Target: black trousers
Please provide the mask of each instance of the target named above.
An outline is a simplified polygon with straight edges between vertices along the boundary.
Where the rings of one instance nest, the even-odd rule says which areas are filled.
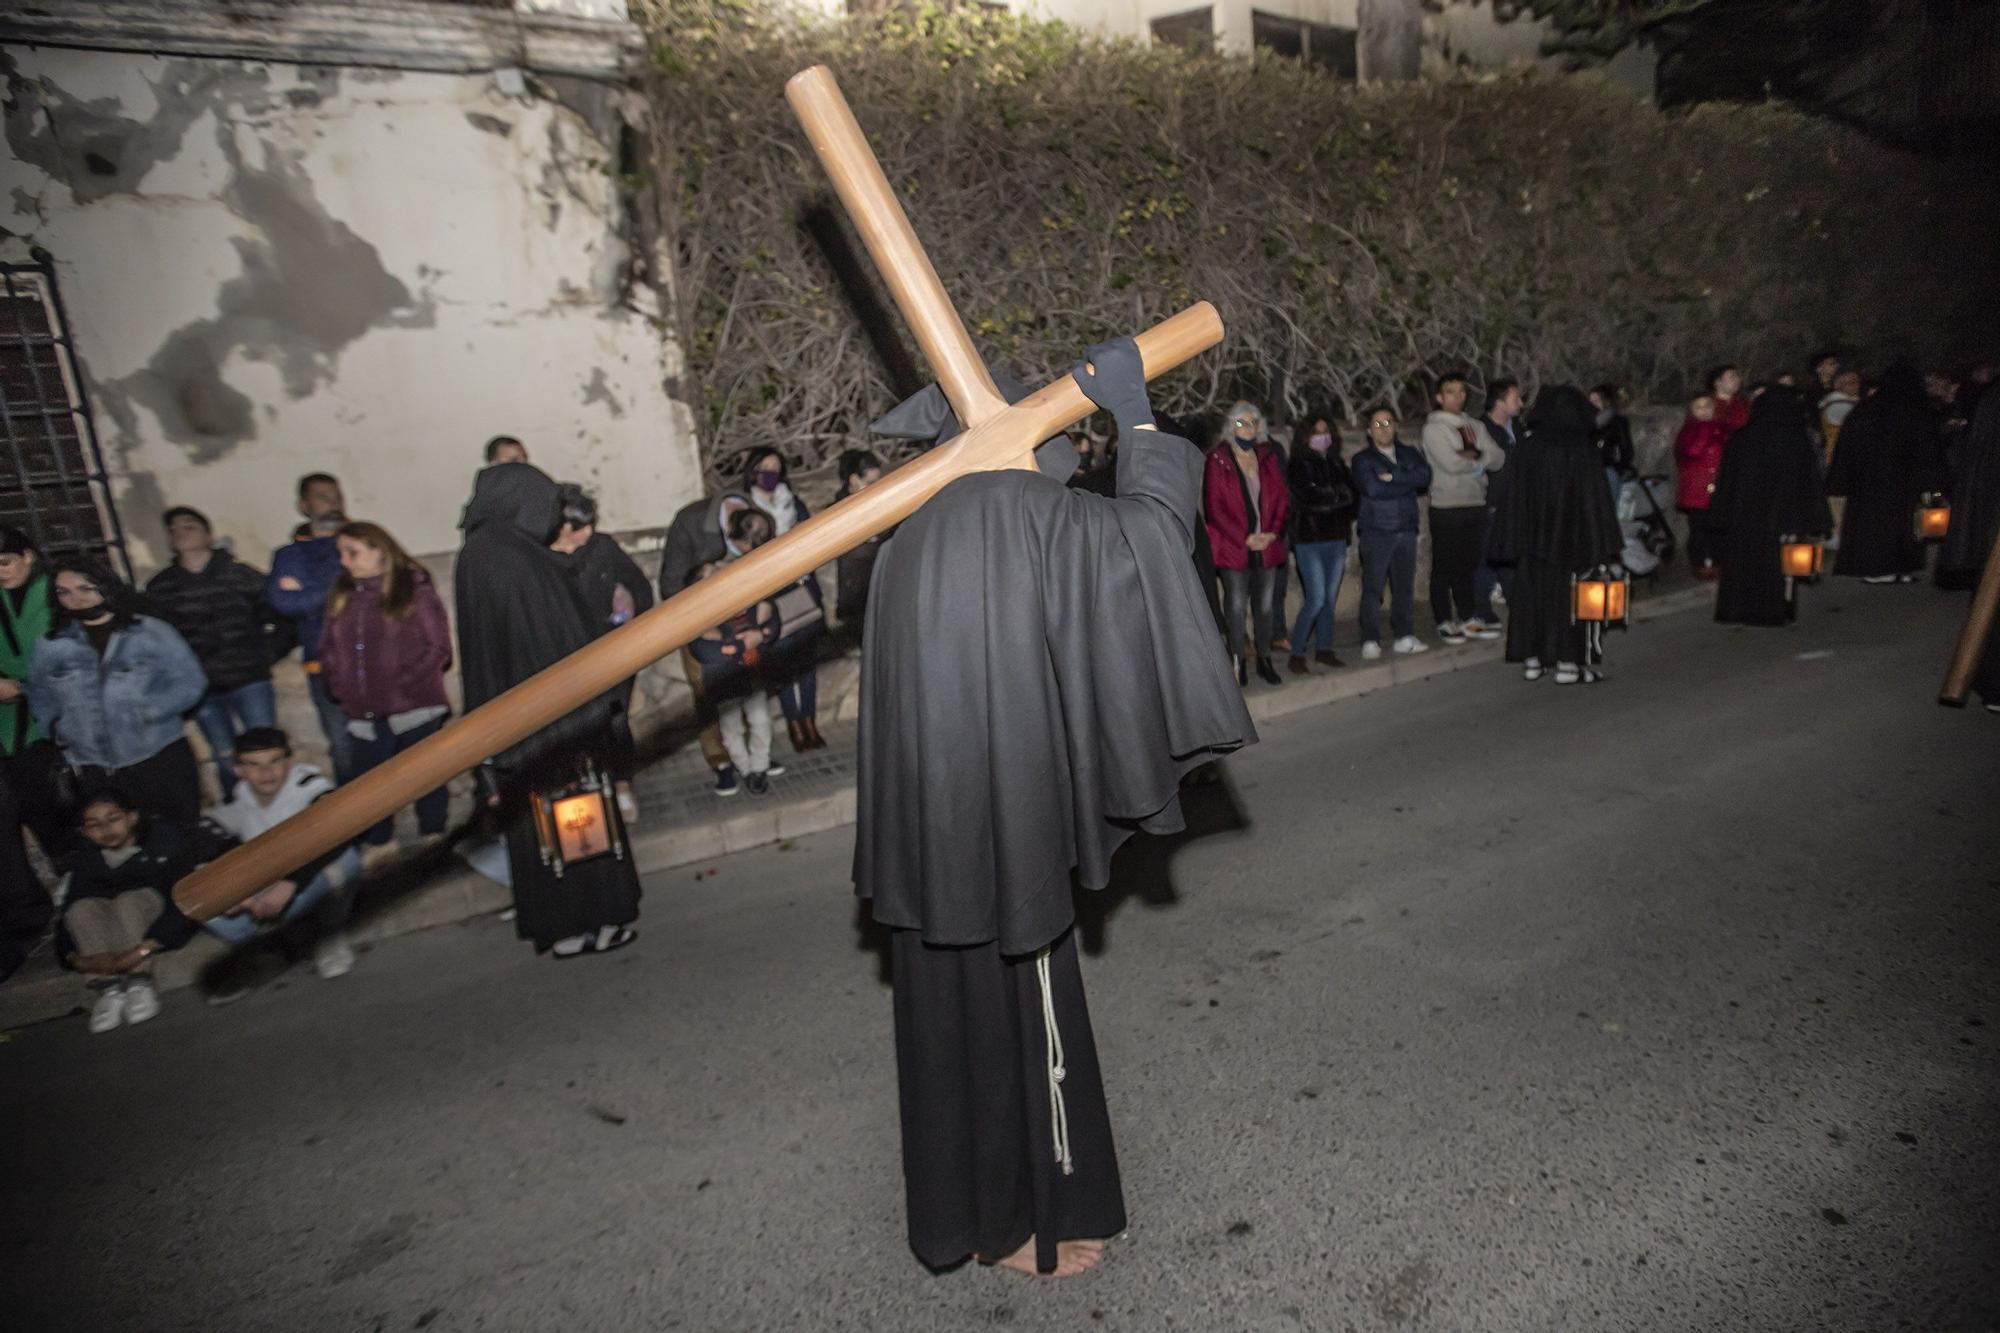
[[[23,816],[10,781],[11,764],[0,764],[0,981],[13,973],[24,962],[28,952],[47,924],[53,909],[50,897],[29,864],[22,835]]]
[[[892,942],[895,1030],[910,1246],[932,1268],[952,1267],[974,1254],[993,1261],[1011,1254],[1034,1236],[1039,1269],[1052,1272],[1059,1240],[1111,1238],[1126,1226],[1122,1189],[1072,930],[1047,949],[1051,999],[1063,1057],[1061,1090],[1070,1162],[1067,1174],[1058,1159],[1049,1080],[1049,1046],[1036,956],[1007,957],[994,944],[960,947],[926,946],[915,930],[895,930]]]
[[[1432,508],[1429,513],[1432,545],[1429,593],[1435,620],[1440,624],[1485,616],[1485,608],[1475,601],[1474,588],[1476,574],[1484,559],[1487,533],[1487,516],[1483,505],[1452,508]]]
[[[1691,569],[1699,569],[1715,561],[1714,539],[1709,526],[1709,518],[1707,509],[1691,509],[1683,507],[1679,509],[1687,524],[1687,553]]]
[[[65,767],[59,749],[45,738],[23,748],[18,754],[0,757],[17,810],[17,825],[26,825],[45,854],[54,862],[82,842],[76,827],[76,813],[65,800],[58,780]]]
[[[190,743],[182,736],[149,758],[117,770],[85,765],[78,779],[81,794],[97,786],[113,786],[125,794],[140,812],[190,825],[199,820],[201,798],[198,767]]]
[[[1267,657],[1272,654],[1275,629],[1276,609],[1277,569],[1257,566],[1247,569],[1224,569],[1220,571],[1224,592],[1224,631],[1231,659],[1241,657],[1244,644],[1244,622],[1246,606],[1250,613],[1256,656]],[[1261,555],[1253,552],[1253,558],[1262,559]]]

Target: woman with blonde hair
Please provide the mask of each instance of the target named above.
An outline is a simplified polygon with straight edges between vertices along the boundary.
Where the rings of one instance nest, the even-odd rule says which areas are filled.
[[[326,685],[343,712],[353,747],[356,775],[366,772],[440,730],[450,712],[443,678],[454,657],[446,613],[428,575],[386,530],[370,522],[349,522],[334,534],[342,570],[329,593],[319,651]],[[419,834],[428,837],[445,833],[449,793],[442,786],[417,799]],[[379,848],[391,842],[393,823],[387,819],[364,834],[365,843]]]

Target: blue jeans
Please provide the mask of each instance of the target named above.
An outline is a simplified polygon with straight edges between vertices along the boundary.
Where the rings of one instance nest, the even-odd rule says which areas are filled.
[[[365,740],[346,732],[353,758],[355,777],[362,775],[441,730],[448,719],[441,717],[400,734],[393,733],[385,719],[375,721],[375,738]],[[446,831],[449,800],[448,788],[442,786],[418,798],[415,805],[420,833],[427,835]],[[393,836],[393,817],[375,825],[362,836],[365,842],[378,846],[387,844]]]
[[[347,718],[338,704],[331,696],[320,672],[310,670],[307,674],[310,694],[326,739],[335,783],[346,783],[353,775],[354,755],[353,740],[346,729]]]
[[[1291,637],[1293,656],[1303,656],[1307,650],[1308,635],[1316,630],[1318,651],[1332,650],[1335,624],[1335,605],[1343,578],[1348,543],[1345,539],[1301,544],[1294,547],[1302,593],[1302,603]]]
[[[300,888],[276,922],[296,921],[309,913],[318,912],[322,931],[339,930],[345,925],[351,910],[354,886],[359,882],[361,868],[358,854],[351,846],[308,884]],[[277,923],[260,923],[247,911],[240,910],[204,921],[203,928],[235,947],[250,942],[265,926]]]
[[[1359,615],[1362,641],[1380,643],[1380,602],[1385,583],[1389,586],[1391,597],[1391,627],[1395,638],[1413,636],[1414,581],[1418,536],[1415,531],[1389,532],[1363,530],[1360,535],[1363,587]]]
[[[232,766],[235,736],[249,728],[275,726],[275,699],[272,681],[267,679],[249,683],[227,692],[210,692],[197,707],[194,718],[211,751],[223,797],[226,801],[233,792],[236,780]]]

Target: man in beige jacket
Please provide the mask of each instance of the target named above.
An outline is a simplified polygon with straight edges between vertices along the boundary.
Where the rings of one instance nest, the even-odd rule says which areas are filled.
[[[1482,621],[1474,599],[1474,580],[1484,557],[1488,518],[1485,504],[1488,474],[1504,466],[1506,454],[1465,410],[1469,387],[1464,373],[1450,372],[1440,377],[1433,392],[1435,407],[1426,420],[1420,443],[1431,469],[1430,508],[1431,556],[1430,597],[1441,640],[1448,644],[1497,639],[1500,631]]]

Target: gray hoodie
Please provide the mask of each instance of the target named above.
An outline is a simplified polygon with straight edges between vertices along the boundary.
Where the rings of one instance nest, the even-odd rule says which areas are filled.
[[[1432,510],[1483,507],[1486,501],[1487,473],[1504,467],[1506,454],[1472,416],[1435,409],[1429,414],[1422,431],[1421,448],[1431,468],[1430,505]],[[1479,456],[1470,458],[1463,451],[1467,446],[1460,428],[1469,428]]]

